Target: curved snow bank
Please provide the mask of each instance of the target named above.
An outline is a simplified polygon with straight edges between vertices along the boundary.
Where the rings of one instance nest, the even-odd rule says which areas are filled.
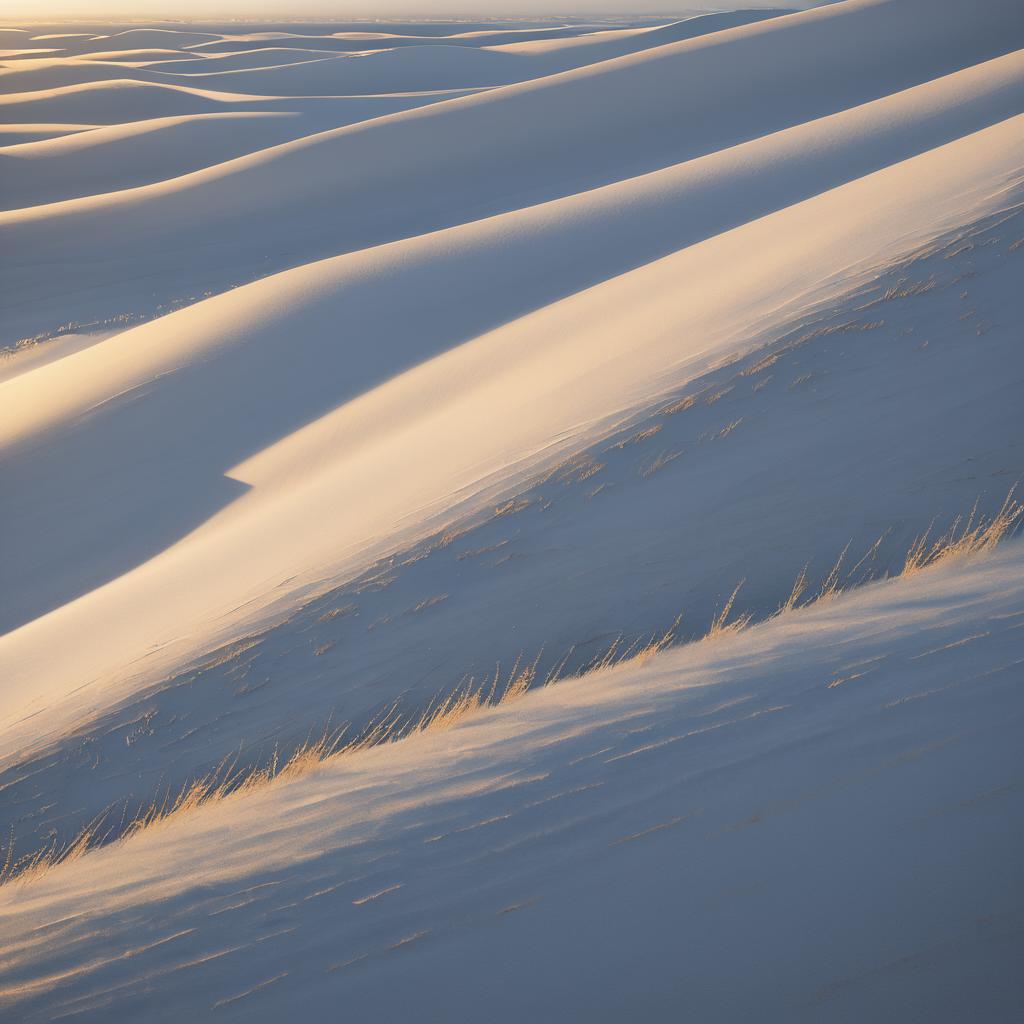
[[[369,31],[370,25],[346,26],[327,35],[313,35],[292,31],[274,31],[227,35],[222,38],[190,46],[188,50],[196,54],[216,55],[272,46],[300,49],[315,46],[327,47],[339,52],[363,52],[407,46],[419,46],[429,42],[444,46],[488,47],[547,39],[560,40],[596,34],[606,35],[611,33],[608,23],[593,23],[537,24],[527,27],[519,27],[515,24],[497,25],[489,21],[475,25],[465,22],[439,22],[401,23],[387,21],[387,31]],[[372,28],[383,28],[385,23],[377,22]],[[757,16],[761,12],[735,12]],[[646,24],[652,19],[640,19]]]
[[[188,52],[175,49],[118,49],[89,51],[75,54],[74,61],[125,61],[131,63],[140,63],[189,58]],[[103,44],[97,43],[98,47]]]
[[[193,51],[178,52],[172,57],[166,57],[144,65],[152,70],[185,75],[196,73],[204,75],[214,72],[242,70],[255,70],[303,62],[313,59],[337,56],[335,50],[320,48],[320,37],[311,44],[312,48],[284,47],[268,45],[253,49],[245,49],[234,52],[219,53],[197,58]]]
[[[195,88],[259,96],[357,95],[503,85],[523,77],[515,69],[529,70],[509,55],[465,47],[453,48],[451,53],[433,45],[382,52],[372,58],[330,54],[309,57],[303,61],[230,70],[213,67],[204,72],[178,73],[173,68],[147,67],[96,59],[20,61],[14,69],[6,71],[0,90],[18,95],[104,81],[130,81],[163,84],[185,85]]]
[[[44,309],[56,320],[92,320],[157,294],[159,303],[179,298],[198,286],[224,288],[223,266],[235,267],[237,282],[266,272],[586,190],[715,151],[918,84],[1022,46],[1024,33],[1016,0],[988,0],[984,19],[963,5],[952,5],[942,18],[931,18],[926,0],[842,4],[663,46],[579,70],[329,132],[147,188],[0,216],[0,243],[15,254],[2,307],[9,327],[26,335],[57,324],[39,322]],[[129,284],[142,253],[151,262],[153,238],[161,239],[159,259],[144,289]],[[863,74],[862,53],[872,52],[872,74]],[[715,116],[709,117],[708,97],[713,95]]]
[[[32,143],[60,137],[74,133],[89,130],[100,126],[93,124],[37,123],[27,123],[23,124],[8,124],[0,125],[0,143],[5,147]]]
[[[148,28],[130,28],[107,35],[85,36],[83,45],[88,45],[96,40],[102,40],[104,46],[122,49],[180,49],[206,44],[219,38],[218,34],[178,29]]]
[[[301,102],[294,111],[277,102],[265,104],[277,109],[262,110],[246,109],[153,118],[95,128],[87,134],[72,135],[73,129],[68,125],[59,137],[32,142],[28,139],[16,139],[21,145],[0,148],[0,173],[4,181],[0,204],[5,209],[19,209],[119,191],[171,179],[317,132],[448,98],[446,94],[353,99],[329,103]],[[40,126],[47,135],[59,126]]]
[[[7,122],[51,120],[56,121],[89,121],[99,124],[115,124],[142,119],[222,110],[225,103],[252,103],[265,97],[253,97],[221,91],[203,90],[182,85],[168,85],[122,80],[102,80],[98,81],[19,93],[10,93],[0,96],[0,116]]]
[[[437,252],[429,237],[410,249],[364,254],[325,268],[340,272],[335,285],[314,268],[232,292],[98,344],[4,384],[3,433],[25,512],[7,517],[23,538],[12,546],[27,566],[54,559],[62,538],[80,544],[92,529],[109,530],[111,510],[119,508],[123,543],[148,542],[171,526],[168,508],[207,520],[177,545],[164,536],[154,559],[0,640],[6,667],[2,712],[8,722],[68,694],[90,679],[122,672],[150,650],[147,672],[207,642],[252,603],[282,594],[302,580],[366,564],[396,538],[428,530],[445,508],[471,497],[479,504],[499,480],[512,478],[561,439],[586,437],[616,414],[637,407],[751,347],[757,331],[778,325],[835,274],[838,290],[851,264],[893,256],[911,239],[988,208],[1020,170],[1019,117],[696,244],[544,308],[415,365],[418,335],[407,326],[396,350],[377,349],[396,324],[375,282],[391,297],[394,283],[381,275],[395,255],[415,266]],[[354,381],[340,394],[315,353],[340,344]],[[191,409],[181,433],[169,437],[162,427],[166,409]],[[92,495],[89,511],[43,496],[55,485],[66,494]],[[337,308],[349,309],[348,341],[338,343]],[[61,528],[47,528],[41,509],[60,509]],[[99,472],[121,482],[113,492],[97,486]],[[253,419],[277,430],[259,444]],[[166,497],[142,514],[137,502],[158,493]],[[330,413],[322,406],[332,387],[341,401]],[[361,292],[367,302],[365,319],[354,311]],[[35,570],[21,579],[55,579]],[[90,487],[74,484],[84,471]]]
[[[9,393],[0,421],[0,442],[6,445],[58,424],[88,408],[218,348],[231,360],[231,373],[246,372],[235,346],[274,345],[280,374],[295,360],[296,343],[317,346],[303,366],[322,367],[325,359],[344,359],[352,384],[336,397],[349,397],[439,350],[429,346],[423,330],[435,330],[442,349],[597,283],[933,149],[1007,119],[1006,125],[921,162],[951,168],[955,152],[975,155],[979,181],[956,175],[966,197],[945,195],[942,180],[928,193],[947,205],[946,217],[971,213],[975,197],[996,193],[1013,163],[1012,149],[1000,141],[1012,137],[1016,114],[1024,109],[1024,50],[860,107],[703,158],[574,196],[354,254],[310,264],[269,278],[141,331],[160,342],[137,345],[138,331],[85,356],[98,367],[87,370],[84,362],[51,369],[52,379],[35,378]],[[78,155],[150,128],[144,124],[99,131],[41,146],[30,154],[74,150]],[[465,297],[408,338],[423,295],[435,290],[458,294]],[[381,358],[372,376],[362,380],[349,360],[356,336],[369,357]],[[906,235],[943,227],[938,211],[923,205]],[[340,348],[327,327],[343,317],[351,341]],[[543,266],[563,270],[556,285],[536,271]],[[281,347],[284,329],[304,339]],[[600,245],[613,236],[615,247]]]
[[[630,29],[534,43],[515,43],[510,46],[443,45],[444,39],[408,39],[406,45],[359,54],[310,53],[302,60],[277,61],[259,49],[209,58],[199,66],[177,67],[169,63],[146,67],[115,62],[102,54],[88,54],[74,60],[61,59],[21,61],[0,79],[0,92],[22,92],[118,78],[159,83],[170,81],[207,89],[227,89],[234,92],[293,96],[374,94],[498,86],[548,76],[636,52],[775,17],[787,11],[738,11],[699,17],[653,29]]]
[[[310,120],[297,113],[252,111],[198,114],[136,121],[0,149],[0,173],[5,181],[0,203],[5,209],[15,209],[135,187],[179,175],[302,136],[311,130]]]
[[[343,999],[350,1011],[397,1019],[414,1012],[454,1020],[618,1017],[620,1011],[673,1020],[682,1001],[701,1019],[874,1017],[897,1010],[951,1023],[980,1010],[991,1020],[1010,1016],[1021,998],[1016,926],[1024,912],[1016,877],[1024,846],[1008,824],[1024,811],[1017,775],[1024,629],[1024,553],[1016,543],[990,561],[947,568],[875,586],[722,640],[695,645],[549,688],[454,728],[350,756],[303,778],[214,804],[0,894],[6,962],[0,1005],[27,1024],[71,1013],[101,1016],[132,1014],[270,1021],[286,1013],[320,1015]],[[507,987],[510,961],[530,983]]]
[[[275,111],[325,113],[325,124],[338,123],[345,124],[402,111],[427,103],[462,95],[462,91],[387,95],[288,98],[273,96],[261,96],[200,89],[183,85],[104,80],[96,83],[41,91],[0,96],[0,114],[7,122],[34,121],[40,117],[91,120],[94,124],[115,125],[161,117],[236,110],[270,112]]]

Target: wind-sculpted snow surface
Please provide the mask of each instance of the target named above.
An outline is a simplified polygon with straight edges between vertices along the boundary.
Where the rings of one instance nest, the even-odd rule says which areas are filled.
[[[880,585],[741,634],[552,686],[456,727],[343,758],[311,775],[227,799],[0,893],[0,919],[5,940],[0,1006],[24,1024],[56,1018],[275,1020],[286,1014],[331,1015],[340,1003],[389,1020],[677,1020],[681,1006],[699,1020],[859,1021],[890,1013],[907,1020],[1012,1020],[1021,996],[1019,960],[1024,901],[1019,879],[1022,801],[1019,749],[1024,622],[1024,557],[1018,544],[1002,558]]]
[[[796,579],[825,596],[900,572],[916,537],[995,516],[1024,473],[1024,10],[1016,0],[852,0],[801,13],[743,10],[679,20],[152,26],[13,26],[0,32],[0,394],[0,1013],[16,1019],[279,1019],[285,1008],[445,1020],[562,1019],[1013,1019],[1024,910],[1012,872],[1022,836],[1014,739],[1023,709],[1019,542],[809,607],[789,598]],[[459,693],[567,679],[453,728],[385,744],[270,781],[295,752],[342,732],[372,747],[399,721],[466,705]],[[571,679],[658,636],[691,641],[713,638]],[[146,829],[199,779],[231,779]]]

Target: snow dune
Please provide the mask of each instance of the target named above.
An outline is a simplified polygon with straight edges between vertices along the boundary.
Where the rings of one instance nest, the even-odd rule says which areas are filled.
[[[79,46],[87,46],[102,39],[104,46],[123,50],[127,49],[156,48],[161,49],[170,47],[177,49],[205,44],[219,38],[219,34],[206,32],[185,30],[180,28],[141,28],[135,27],[109,33],[78,33]],[[69,41],[71,37],[63,36],[64,41]]]
[[[834,574],[846,587],[899,569],[914,538],[971,510],[990,517],[1020,478],[1024,221],[1024,14],[1017,0],[852,0],[801,13],[739,11],[672,21],[32,28],[0,36],[5,46],[62,52],[6,58],[0,84],[0,545],[0,828],[15,860],[100,822],[112,841],[133,815],[225,763],[244,774],[347,721],[356,734],[394,705],[412,713],[461,684],[526,664],[569,673],[677,623],[678,639],[701,637],[743,580],[732,613],[770,618],[803,571],[816,590]],[[1014,755],[1020,706],[1021,541],[788,613],[759,626],[555,685],[449,730],[382,747],[219,801],[0,890],[0,1015],[20,1019],[275,1018],[339,1005],[397,1020],[413,1006],[437,1019],[721,1019],[820,1019],[1005,1017],[1022,993],[1012,977],[1021,910],[1011,883],[1018,847]],[[496,1008],[482,1002],[521,960],[526,981]]]
[[[74,55],[77,60],[90,60],[107,62],[112,61],[124,61],[133,64],[142,64],[152,61],[160,61],[179,58],[183,55],[182,51],[174,49],[150,49],[102,50]],[[101,41],[96,45],[102,45]]]
[[[1017,3],[991,0],[985,20],[956,5],[943,20],[925,17],[929,2],[902,0],[897,4],[844,4],[713,34],[573,71],[339,129],[139,190],[0,215],[0,241],[19,256],[8,274],[9,299],[0,296],[7,330],[27,336],[71,320],[90,321],[112,304],[138,311],[143,302],[179,300],[212,271],[197,267],[193,253],[201,249],[208,264],[232,267],[235,280],[219,280],[222,286],[333,253],[349,251],[579,192],[716,152],[805,121],[820,118],[1013,50],[1023,31]],[[140,290],[131,271],[157,231],[165,240],[153,278]],[[861,74],[860,54],[870,47],[874,73]],[[715,118],[706,117],[707,96],[715,96]],[[86,257],[100,250],[102,261]]]
[[[189,51],[169,51],[152,60],[141,62],[141,67],[173,74],[189,75],[194,73],[204,75],[221,72],[276,67],[336,56],[337,51],[329,49],[274,46],[271,39],[267,45],[256,48],[212,54],[197,58]],[[79,59],[95,59],[96,55],[84,55]]]
[[[15,209],[133,187],[172,177],[264,147],[302,136],[309,131],[308,119],[297,113],[255,111],[251,112],[211,113],[136,121],[13,146],[0,147],[0,170],[6,182],[2,198],[5,207]]]
[[[482,515],[417,544],[321,595],[277,623],[132,693],[84,727],[96,698],[45,710],[25,723],[37,751],[17,756],[0,777],[0,814],[21,820],[43,791],[62,791],[66,800],[29,819],[36,845],[53,829],[73,831],[104,810],[154,786],[182,787],[229,755],[256,762],[321,732],[327,720],[363,722],[399,693],[407,706],[419,706],[464,676],[486,677],[500,663],[539,654],[542,675],[568,655],[571,670],[602,654],[619,634],[629,643],[685,614],[683,636],[703,630],[742,578],[742,608],[765,615],[784,601],[803,566],[814,581],[826,578],[844,546],[852,552],[844,572],[865,556],[874,575],[893,568],[932,518],[944,524],[978,500],[983,514],[992,514],[1024,467],[1016,447],[1019,400],[1007,372],[1020,364],[1012,325],[1024,312],[1014,288],[1013,242],[1024,230],[1019,204],[897,261],[833,303],[788,323],[769,347],[698,377],[684,394],[627,421],[547,478],[518,487],[511,502],[497,495]],[[19,546],[54,565],[72,557],[79,572],[111,572],[100,525],[116,514],[121,525],[119,558],[132,558],[132,545],[154,545],[182,517],[196,514],[182,499],[199,489],[185,480],[215,477],[203,458],[210,436],[229,436],[225,421],[196,420],[194,432],[158,448],[131,405],[91,443],[114,459],[90,503],[74,493],[78,465],[99,466],[78,437],[40,471],[62,481],[61,492],[42,497],[37,484],[26,484],[26,503],[61,513],[37,512],[35,543],[23,534]],[[340,444],[321,430],[319,447],[304,446],[258,486],[292,489],[298,466],[328,466]],[[269,389],[237,423],[270,425],[295,383],[283,366]],[[107,769],[103,782],[74,773],[67,751],[85,742]],[[202,393],[193,383],[172,405],[199,407]],[[117,438],[122,435],[148,438],[135,453]],[[224,363],[224,390],[230,390],[237,358]],[[162,724],[137,738],[139,718]],[[894,448],[892,418],[899,409],[901,442]],[[54,573],[50,585],[89,584]],[[324,518],[336,527],[343,495]],[[171,480],[157,476],[168,463],[181,467]],[[797,485],[803,498],[797,509],[789,495]],[[495,633],[494,624],[507,621],[515,628]]]
[[[70,126],[61,134],[39,140],[38,134],[51,134],[54,126],[42,126],[36,137],[13,139],[10,146],[0,146],[0,171],[6,183],[0,201],[4,209],[19,209],[132,188],[172,179],[202,168],[338,126],[448,98],[448,94],[423,94],[398,97],[354,98],[346,102],[301,104],[299,109],[287,109],[288,104],[271,103],[273,109],[251,110],[252,104],[219,103],[211,112],[151,118],[106,126],[81,126],[95,130],[75,133]]]
[[[449,92],[341,97],[265,97],[196,88],[190,86],[107,80],[95,83],[0,96],[0,113],[8,122],[33,121],[39,118],[89,120],[98,125],[116,125],[159,117],[232,111],[291,112],[324,113],[326,122],[346,124],[369,119],[462,94]]]
[[[0,80],[0,91],[19,92],[116,79],[161,82],[178,79],[180,84],[261,95],[341,95],[421,91],[498,86],[546,76],[776,16],[780,11],[752,11],[705,16],[662,27],[597,33],[583,37],[489,46],[483,44],[458,46],[439,45],[437,40],[356,55],[340,55],[309,52],[302,61],[277,61],[260,49],[231,57],[239,67],[223,66],[224,58],[210,57],[206,67],[182,69],[167,62],[146,67],[100,59],[93,53],[83,60],[55,59],[17,62]]]
[[[1019,169],[1022,117],[1016,118],[691,246],[476,337],[452,338],[441,317],[433,354],[383,312],[383,295],[436,295],[435,239],[407,243],[397,255],[402,269],[428,275],[418,291],[385,277],[393,254],[384,249],[337,262],[340,290],[316,266],[235,290],[115,337],[4,384],[0,437],[16,487],[6,503],[22,597],[31,600],[33,586],[66,586],[56,552],[64,542],[87,547],[85,531],[108,528],[111,514],[126,520],[123,541],[161,529],[161,478],[176,489],[197,468],[205,471],[183,491],[208,520],[202,528],[127,575],[5,638],[9,669],[0,707],[5,716],[51,695],[18,681],[38,677],[39,653],[45,650],[55,696],[186,631],[196,643],[219,615],[288,580],[377,551],[374,539],[399,528],[412,511],[429,524],[437,507],[481,486],[558,439],[640,405],[752,345],[751,326],[763,331],[788,305],[805,300],[811,275],[839,274],[856,261],[883,258],[899,243],[998,195]],[[76,475],[112,461],[124,487],[127,466],[139,465],[149,483],[123,491],[81,487]],[[189,434],[165,434],[159,408],[189,408]],[[335,325],[344,308],[348,334],[366,347],[358,358],[339,348]],[[325,375],[317,350],[341,353],[340,379]],[[123,501],[151,501],[149,514],[130,515]],[[52,634],[84,640],[54,653]],[[85,515],[53,491],[93,504]],[[403,344],[416,344],[422,361],[412,366]],[[450,252],[460,272],[473,257],[455,250]],[[484,421],[503,424],[498,431],[465,428]],[[371,301],[361,316],[352,287]],[[446,452],[443,469],[431,464],[431,451]],[[122,426],[124,417],[143,417],[146,427]],[[760,254],[774,244],[774,260],[767,267]],[[83,562],[69,563],[72,587]],[[83,429],[65,430],[92,410]],[[57,433],[41,456],[37,441]],[[169,441],[175,454],[152,459]],[[399,322],[413,310],[391,307]],[[282,331],[299,340],[282,349]],[[153,399],[140,405],[133,398],[141,390]],[[118,624],[97,635],[99,620]],[[208,518],[217,506],[231,502],[223,514]],[[229,388],[241,375],[253,385]]]
[[[400,92],[501,85],[517,79],[514,56],[461,47],[448,54],[431,45],[386,52],[374,57],[310,55],[303,61],[244,69],[181,73],[94,59],[83,61],[42,60],[30,62],[22,61],[5,75],[3,86],[12,93],[111,80],[182,84],[204,89],[225,90],[254,95],[343,95]]]
[[[0,125],[0,142],[5,147],[46,140],[63,136],[97,127],[93,124],[32,123],[18,124],[5,123]]]
[[[448,46],[457,45],[479,47],[548,39],[564,39],[612,31],[612,24],[620,28],[623,21],[628,25],[651,25],[651,18],[631,19],[616,18],[614,22],[531,23],[520,20],[506,24],[491,20],[476,24],[467,21],[445,22],[440,20],[420,23],[382,22],[324,26],[323,34],[311,35],[289,26],[278,30],[239,34],[227,33],[221,38],[187,46],[189,50],[203,55],[259,48],[270,43],[281,47],[302,48],[313,45],[329,47],[341,51],[367,52],[372,50],[421,45],[432,42]],[[751,12],[737,12],[741,17]]]

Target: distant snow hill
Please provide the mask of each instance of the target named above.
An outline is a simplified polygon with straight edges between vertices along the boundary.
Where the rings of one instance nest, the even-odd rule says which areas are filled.
[[[1013,1021],[1024,997],[1021,760],[1024,601],[1018,484],[1024,477],[1024,10],[1018,0],[849,0],[806,12],[742,10],[683,19],[268,25],[25,25],[0,29],[0,973],[2,1020],[277,1020],[289,1012],[390,1020]]]

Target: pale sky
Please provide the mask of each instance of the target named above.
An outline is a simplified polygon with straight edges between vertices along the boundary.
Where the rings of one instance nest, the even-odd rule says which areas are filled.
[[[77,19],[95,21],[113,17],[134,20],[244,18],[290,20],[313,18],[332,20],[369,18],[515,17],[555,17],[561,15],[611,14],[641,16],[692,12],[702,9],[719,9],[747,7],[808,7],[817,5],[816,0],[736,0],[735,4],[716,3],[711,0],[641,0],[631,3],[626,0],[463,0],[13,0],[6,6],[8,18],[30,19],[37,22],[53,19]]]

